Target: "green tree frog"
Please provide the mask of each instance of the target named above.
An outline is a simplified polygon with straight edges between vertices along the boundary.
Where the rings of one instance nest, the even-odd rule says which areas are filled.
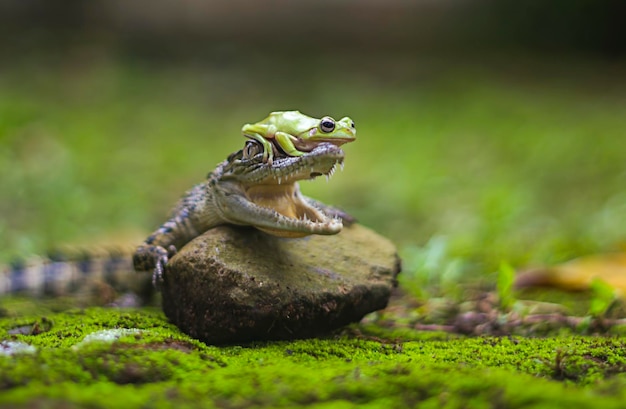
[[[244,136],[256,140],[262,144],[264,149],[263,160],[271,163],[273,159],[273,152],[272,139],[282,151],[291,156],[300,156],[316,147],[321,142],[329,142],[338,146],[356,139],[356,131],[354,123],[348,116],[336,121],[328,116],[318,119],[307,116],[297,111],[278,111],[270,113],[268,117],[257,123],[244,125],[242,131]]]

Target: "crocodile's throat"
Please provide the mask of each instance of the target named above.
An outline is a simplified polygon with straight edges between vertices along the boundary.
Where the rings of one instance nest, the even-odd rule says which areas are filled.
[[[287,217],[297,219],[307,219],[316,222],[322,222],[326,221],[326,217],[319,211],[303,201],[296,183],[291,184],[271,185],[259,185],[248,188],[246,193],[250,201],[258,205],[266,208],[270,208]]]
[[[282,215],[293,219],[309,221],[315,223],[329,223],[329,218],[320,211],[304,201],[298,187],[298,183],[291,183],[277,185],[273,184],[250,186],[246,191],[249,200],[259,206],[272,209]],[[287,232],[280,230],[276,230],[260,229],[275,235],[286,237],[301,237],[307,235],[306,233]]]

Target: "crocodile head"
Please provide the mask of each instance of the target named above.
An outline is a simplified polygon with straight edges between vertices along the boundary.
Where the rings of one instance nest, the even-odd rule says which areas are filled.
[[[300,193],[297,181],[311,179],[321,176],[331,177],[337,167],[343,165],[344,153],[339,147],[330,143],[321,143],[312,150],[301,156],[276,156],[271,164],[263,161],[263,150],[261,145],[255,141],[249,141],[242,150],[232,154],[222,165],[222,172],[210,182],[214,188],[216,205],[224,220],[236,224],[251,225],[270,234],[282,237],[300,237],[312,234],[335,234],[341,231],[343,225],[341,219],[326,214]]]

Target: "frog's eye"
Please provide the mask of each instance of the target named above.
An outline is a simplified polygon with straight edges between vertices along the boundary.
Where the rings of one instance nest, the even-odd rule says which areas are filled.
[[[320,130],[325,133],[329,133],[333,131],[335,128],[335,122],[332,118],[328,117],[325,117],[321,119],[320,124]]]
[[[355,124],[354,121],[351,121],[351,128],[355,129],[353,128],[355,128]]]

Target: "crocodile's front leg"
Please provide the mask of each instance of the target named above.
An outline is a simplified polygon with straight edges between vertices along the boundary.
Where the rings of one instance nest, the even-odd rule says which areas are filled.
[[[207,230],[221,223],[219,218],[213,210],[211,203],[211,196],[207,191],[205,184],[199,184],[189,191],[181,200],[173,211],[173,216],[145,240],[136,250],[133,256],[133,263],[136,271],[153,271],[153,283],[157,289],[161,282],[165,266],[171,257],[175,255],[177,250],[193,239]]]

